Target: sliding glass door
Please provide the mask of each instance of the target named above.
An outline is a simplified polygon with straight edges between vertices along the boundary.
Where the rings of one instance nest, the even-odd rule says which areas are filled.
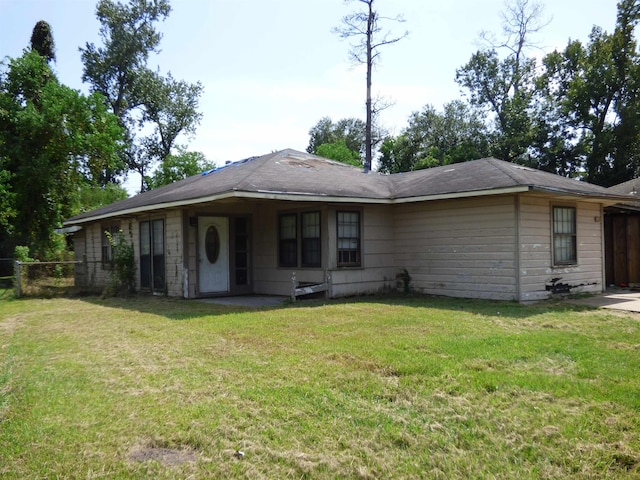
[[[164,219],[158,219],[156,220],[140,222],[140,268],[141,288],[150,290],[153,292],[164,293],[165,289],[165,266],[164,243]]]

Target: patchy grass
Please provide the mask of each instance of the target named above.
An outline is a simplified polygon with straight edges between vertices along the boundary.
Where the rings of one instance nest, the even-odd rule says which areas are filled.
[[[640,324],[638,316],[549,304],[525,307],[517,304],[424,298],[366,299],[326,303],[299,303],[275,309],[254,310],[156,298],[107,299],[42,299],[16,300],[0,295],[0,478],[456,478],[640,478]]]

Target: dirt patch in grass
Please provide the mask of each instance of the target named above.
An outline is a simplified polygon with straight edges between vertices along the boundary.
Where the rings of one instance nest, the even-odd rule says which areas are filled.
[[[640,459],[633,455],[627,452],[622,452],[614,454],[613,458],[614,462],[613,467],[623,470],[631,472],[640,472]]]
[[[198,458],[198,453],[188,448],[172,448],[152,446],[134,448],[128,455],[128,460],[136,462],[156,461],[168,465],[180,465],[186,463],[192,463],[196,462]]]
[[[618,342],[610,344],[610,348],[616,349],[627,350],[640,350],[640,344],[632,344],[620,342]]]

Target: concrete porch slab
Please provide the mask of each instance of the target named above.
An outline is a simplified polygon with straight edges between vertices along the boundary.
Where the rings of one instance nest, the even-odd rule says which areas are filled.
[[[570,303],[598,308],[604,308],[631,312],[640,313],[640,292],[625,290],[613,290],[592,297],[577,299],[572,299]]]
[[[244,295],[240,296],[220,297],[207,298],[198,300],[205,303],[232,306],[237,306],[259,308],[264,307],[277,306],[283,304],[290,297],[282,296],[256,295]]]
[[[602,294],[584,298],[572,299],[568,299],[567,301],[578,305],[582,305],[597,308],[604,308],[631,312],[640,313],[640,292],[625,290],[613,290]],[[248,307],[252,308],[273,307],[281,305],[291,297],[285,296],[257,295],[243,295],[242,296],[216,297],[200,299],[197,300],[205,303],[232,306]]]

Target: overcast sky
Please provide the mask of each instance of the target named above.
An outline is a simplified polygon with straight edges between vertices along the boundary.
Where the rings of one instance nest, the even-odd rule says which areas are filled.
[[[195,136],[189,141],[189,149],[200,151],[218,164],[286,148],[307,149],[309,129],[324,115],[336,120],[347,117],[364,118],[365,79],[363,70],[349,65],[348,43],[331,32],[343,16],[359,7],[359,2],[346,3],[341,0],[173,0],[170,17],[157,27],[163,34],[161,53],[152,59],[164,74],[170,70],[175,78],[204,84],[200,107],[203,118]],[[438,108],[462,95],[455,81],[455,70],[465,64],[478,48],[478,34],[482,29],[500,33],[504,0],[377,0],[377,9],[384,16],[403,14],[406,21],[403,25],[387,24],[399,33],[409,30],[409,37],[384,49],[373,78],[374,92],[395,103],[381,114],[382,125],[396,134],[405,126],[410,113],[430,103]],[[85,91],[89,88],[81,82],[82,68],[78,48],[88,42],[99,43],[94,0],[0,0],[0,57],[17,57],[28,44],[33,27],[41,18],[52,26],[56,47],[57,61],[54,68],[63,84]],[[616,15],[616,0],[547,0],[544,13],[552,22],[535,38],[545,52],[564,47],[570,38],[586,41],[593,26],[597,25],[608,31],[613,31]]]

